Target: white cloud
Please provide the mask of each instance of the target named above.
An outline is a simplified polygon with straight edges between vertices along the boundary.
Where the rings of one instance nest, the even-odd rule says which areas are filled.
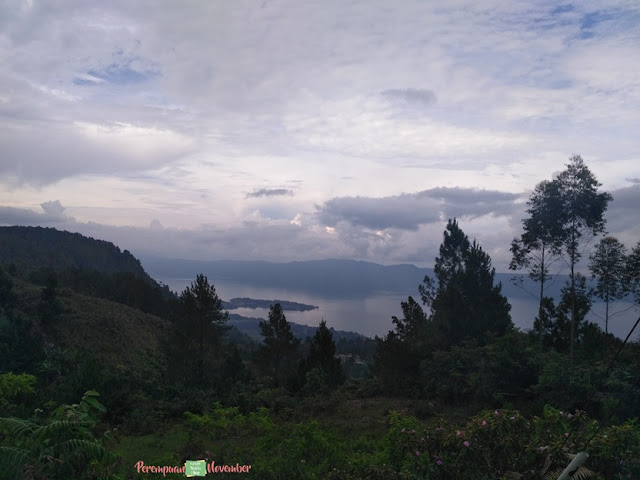
[[[389,207],[395,197],[404,206],[413,194],[441,187],[490,190],[521,195],[562,168],[571,154],[580,154],[609,191],[629,186],[626,178],[639,178],[640,85],[633,67],[640,62],[640,6],[636,1],[598,1],[561,6],[552,0],[511,2],[455,0],[448,2],[329,1],[312,3],[289,0],[179,3],[115,2],[4,3],[0,8],[0,201],[7,218],[19,218],[21,209],[31,209],[31,218],[49,222],[66,213],[83,225],[90,221],[123,228],[102,230],[139,243],[138,227],[151,235],[150,221],[161,219],[166,237],[185,240],[203,224],[217,240],[194,244],[193,252],[236,256],[356,256],[382,262],[423,258],[440,239],[441,227],[427,221],[449,213],[475,215],[470,227],[484,232],[493,220],[498,231],[509,237],[514,232],[500,223],[509,217],[484,217],[473,200],[410,219],[411,212]],[[342,207],[359,196],[358,211],[349,217],[338,215],[326,226],[315,215],[315,205]],[[41,202],[57,198],[66,210],[36,215]],[[149,237],[139,245],[161,250]],[[487,237],[498,253],[501,247],[496,237]],[[250,240],[256,232],[264,236],[263,241]],[[347,220],[361,219],[365,227]]]

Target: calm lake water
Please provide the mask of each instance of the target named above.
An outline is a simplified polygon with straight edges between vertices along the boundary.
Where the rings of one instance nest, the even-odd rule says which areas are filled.
[[[278,299],[319,306],[318,310],[304,311],[285,311],[286,320],[305,325],[317,326],[323,318],[328,326],[341,330],[357,332],[370,337],[384,335],[393,328],[391,316],[402,316],[400,303],[406,300],[408,295],[412,295],[417,301],[420,297],[418,291],[402,294],[395,292],[381,292],[358,298],[345,299],[341,298],[323,298],[308,292],[285,289],[276,289],[246,285],[210,278],[220,298],[226,300],[236,297],[245,297],[270,300]],[[629,303],[617,302],[610,306],[610,312],[616,312],[628,308],[624,313],[615,315],[610,319],[609,330],[617,336],[624,338],[640,314],[638,307],[629,308]],[[509,298],[512,308],[511,313],[515,326],[523,330],[532,329],[533,320],[537,313],[537,301],[533,298]],[[168,285],[171,290],[181,293],[194,279],[167,278],[156,279]],[[269,308],[252,309],[241,308],[230,311],[241,315],[251,317],[268,318]],[[604,320],[597,316],[604,317],[604,305],[600,303],[594,305],[588,320],[598,323],[604,328]],[[638,339],[638,331],[631,339]]]

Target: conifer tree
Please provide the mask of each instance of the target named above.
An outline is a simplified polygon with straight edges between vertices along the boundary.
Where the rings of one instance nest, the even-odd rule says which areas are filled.
[[[275,305],[271,305],[269,315],[267,321],[260,321],[261,334],[264,342],[257,354],[257,358],[263,370],[270,374],[275,387],[286,385],[297,365],[298,353],[300,342],[293,334],[290,325],[287,321],[280,304],[276,303]]]
[[[341,364],[340,359],[336,357],[336,346],[330,330],[326,327],[326,322],[322,320],[317,330],[311,343],[309,358],[308,362],[310,369],[317,368],[326,376],[328,385],[331,389],[344,383],[344,375]]]
[[[423,302],[431,309],[430,320],[448,345],[455,345],[468,336],[483,342],[485,332],[491,332],[500,336],[513,327],[509,312],[511,308],[506,298],[501,293],[501,284],[494,285],[495,269],[491,267],[490,257],[476,242],[470,243],[468,238],[460,228],[456,219],[450,219],[444,233],[444,239],[434,267],[435,281],[429,277],[425,277],[424,284],[419,287]]]

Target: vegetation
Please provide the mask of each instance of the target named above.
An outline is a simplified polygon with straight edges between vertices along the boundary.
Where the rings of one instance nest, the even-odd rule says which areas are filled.
[[[513,269],[523,269],[540,284],[538,317],[531,332],[514,330],[508,305],[488,255],[476,241],[470,241],[455,218],[447,222],[432,278],[426,277],[420,288],[421,298],[402,301],[402,316],[392,318],[394,328],[383,338],[367,339],[357,335],[338,335],[323,322],[313,329],[301,343],[278,301],[270,304],[269,318],[258,322],[260,335],[253,340],[229,328],[229,316],[208,277],[200,274],[179,296],[148,278],[134,258],[110,244],[48,229],[1,228],[0,266],[0,479],[79,479],[184,478],[184,474],[157,470],[182,465],[188,460],[206,459],[209,466],[252,466],[243,478],[278,479],[555,479],[576,452],[588,451],[590,457],[575,477],[602,479],[640,478],[640,392],[639,377],[640,343],[624,342],[585,320],[594,296],[607,301],[627,295],[640,302],[640,242],[629,253],[618,240],[605,236],[589,253],[587,241],[602,233],[608,194],[597,192],[598,183],[579,157],[574,157],[556,180],[539,183],[530,199],[522,235],[512,242]],[[557,302],[544,293],[555,260],[563,257],[573,273]],[[577,262],[588,253],[597,288],[591,292]],[[239,477],[237,473],[216,473],[221,478]]]

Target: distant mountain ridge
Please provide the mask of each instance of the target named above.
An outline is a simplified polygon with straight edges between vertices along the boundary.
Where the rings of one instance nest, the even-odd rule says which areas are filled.
[[[203,261],[149,257],[142,257],[142,262],[153,277],[160,278],[193,278],[196,274],[201,272],[207,275],[211,281],[228,281],[240,284],[278,288],[296,291],[311,292],[318,295],[337,298],[347,298],[359,295],[371,295],[379,292],[408,293],[415,292],[426,275],[433,277],[433,268],[422,268],[409,264],[402,264],[386,266],[370,262],[339,259],[300,261],[281,263],[261,261],[245,261],[231,260]],[[530,298],[538,293],[539,285],[524,275],[518,275],[514,273],[495,273],[495,283],[501,282],[503,295],[512,298]],[[549,282],[545,294],[559,299],[561,289],[568,277],[564,275],[558,275]],[[523,276],[522,288],[513,284],[513,277]]]

